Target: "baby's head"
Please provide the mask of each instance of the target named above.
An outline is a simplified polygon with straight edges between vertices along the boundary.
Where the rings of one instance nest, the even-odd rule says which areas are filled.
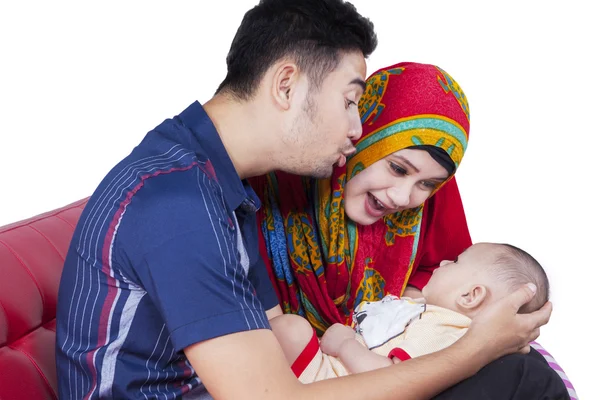
[[[422,290],[427,303],[451,309],[468,316],[472,317],[485,306],[513,292],[525,284],[531,282],[537,286],[536,294],[530,302],[522,306],[518,313],[528,313],[540,309],[549,299],[549,283],[545,272],[541,266],[531,255],[516,247],[509,244],[479,243],[473,245],[466,250],[454,261],[443,261],[435,271],[429,282]]]

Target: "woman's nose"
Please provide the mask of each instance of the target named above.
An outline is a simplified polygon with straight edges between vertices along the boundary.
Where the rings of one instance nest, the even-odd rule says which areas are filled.
[[[405,207],[410,204],[410,200],[411,190],[410,185],[406,184],[403,184],[391,187],[387,191],[390,199],[394,204],[395,208]]]

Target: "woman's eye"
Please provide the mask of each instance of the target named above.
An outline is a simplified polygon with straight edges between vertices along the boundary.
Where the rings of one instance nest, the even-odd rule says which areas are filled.
[[[434,182],[428,181],[421,181],[421,183],[422,187],[426,190],[434,190],[437,186],[438,185]]]
[[[350,106],[355,105],[356,105],[356,102],[355,102],[351,100],[347,99],[345,100],[346,102],[346,108],[347,110]]]
[[[390,166],[395,173],[402,176],[407,175],[407,170],[396,164],[392,162],[389,162]]]

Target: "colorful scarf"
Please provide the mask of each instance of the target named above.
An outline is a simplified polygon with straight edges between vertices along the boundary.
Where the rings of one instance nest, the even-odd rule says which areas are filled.
[[[344,188],[346,181],[375,162],[401,149],[418,145],[434,145],[445,150],[458,167],[467,146],[469,127],[469,108],[466,97],[454,79],[440,68],[430,65],[411,63],[401,63],[377,71],[368,78],[366,90],[358,106],[363,126],[363,135],[355,144],[357,151],[343,168],[336,168],[330,179],[317,180],[276,172],[251,181],[263,204],[258,216],[262,235],[260,243],[264,258],[271,263],[270,274],[285,313],[295,313],[306,317],[320,335],[332,324],[338,322],[350,325],[354,308],[362,301],[380,300],[387,294],[401,296],[413,271],[418,247],[424,205],[387,216],[373,225],[359,226],[345,218],[343,203]]]

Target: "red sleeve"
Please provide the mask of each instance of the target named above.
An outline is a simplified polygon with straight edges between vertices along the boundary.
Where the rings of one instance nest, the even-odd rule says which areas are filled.
[[[417,266],[410,278],[408,284],[422,290],[429,280],[433,272],[442,260],[454,260],[462,252],[472,244],[462,203],[456,179],[452,178],[424,204],[423,217],[418,252],[415,262]]]
[[[405,361],[411,359],[410,355],[407,352],[400,348],[394,348],[389,352],[388,357],[389,359],[397,358],[401,361]]]

